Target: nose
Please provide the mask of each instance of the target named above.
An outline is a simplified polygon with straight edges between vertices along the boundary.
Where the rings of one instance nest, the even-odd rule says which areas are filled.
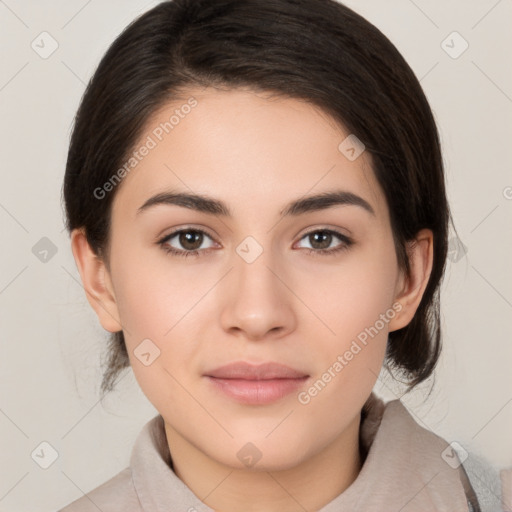
[[[249,240],[245,246],[242,242],[233,256],[233,267],[222,286],[222,300],[221,323],[225,331],[253,341],[283,337],[296,328],[296,316],[295,307],[297,299],[290,286],[290,273],[284,269],[283,261],[270,250],[264,250],[262,246],[258,247]]]

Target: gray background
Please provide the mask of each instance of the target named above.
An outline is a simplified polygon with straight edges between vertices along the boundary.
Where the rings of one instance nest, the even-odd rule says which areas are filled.
[[[53,511],[96,487],[127,466],[133,442],[143,425],[157,413],[141,392],[130,370],[126,372],[116,391],[99,403],[100,363],[106,336],[85,298],[63,224],[60,195],[72,120],[85,86],[110,43],[133,18],[158,3],[135,0],[26,1],[0,0],[0,44],[3,52],[0,73],[0,137],[1,143],[0,220],[2,239],[0,255],[0,511]],[[420,79],[436,116],[444,149],[449,197],[461,245],[453,241],[442,294],[444,350],[436,375],[436,388],[428,400],[424,398],[431,382],[401,399],[421,425],[485,458],[497,468],[512,467],[511,309],[512,305],[512,218],[511,127],[512,119],[511,0],[448,1],[402,0],[356,0],[345,2],[377,26],[394,42]],[[45,440],[57,451],[57,460],[44,470],[30,456]],[[387,399],[400,398],[404,389],[383,374],[378,380],[376,392]],[[40,53],[51,49],[52,38],[59,47],[45,59]],[[461,55],[465,39],[469,46]]]

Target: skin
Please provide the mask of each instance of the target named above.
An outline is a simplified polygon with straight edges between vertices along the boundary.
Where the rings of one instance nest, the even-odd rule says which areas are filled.
[[[102,262],[92,251],[81,229],[72,232],[72,249],[90,303],[104,328],[112,333],[123,328],[133,371],[142,390],[163,418],[175,473],[212,509],[225,512],[317,510],[338,496],[355,480],[363,464],[358,447],[361,410],[376,381],[384,359],[388,332],[407,326],[415,314],[432,270],[432,231],[421,230],[409,248],[411,273],[407,279],[398,268],[387,203],[372,171],[368,152],[351,162],[337,149],[348,133],[315,106],[292,98],[273,98],[245,89],[224,91],[209,88],[189,90],[199,104],[122,180],[113,203],[109,262]],[[350,346],[355,337],[398,302],[402,309],[306,406],[298,401],[296,392],[268,405],[244,405],[218,392],[202,374],[231,361],[280,362],[311,375],[302,389],[307,390]],[[225,201],[234,215],[229,219],[170,204],[153,206],[137,216],[137,210],[150,196],[170,189],[204,194]],[[280,219],[280,211],[291,201],[307,195],[336,189],[347,190],[365,199],[375,211],[374,216],[359,206],[343,205]],[[166,253],[158,241],[166,234],[189,226],[209,232],[195,244],[203,254],[185,258]],[[308,254],[307,249],[334,248],[344,243],[334,235],[323,246],[305,234],[333,228],[355,242],[345,250],[327,255]],[[162,351],[148,367],[135,358],[134,349],[147,337]],[[252,264],[241,258],[235,249],[250,234],[264,250]],[[184,102],[173,102],[162,107],[147,124],[141,143]],[[262,457],[252,468],[243,464],[236,454],[249,441],[257,447]],[[187,251],[177,236],[166,244]]]

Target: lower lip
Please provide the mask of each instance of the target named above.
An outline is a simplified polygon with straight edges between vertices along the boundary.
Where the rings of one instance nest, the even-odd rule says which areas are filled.
[[[286,396],[300,388],[308,377],[292,379],[251,380],[237,379],[224,379],[207,376],[210,382],[218,389],[228,396],[244,404],[260,405],[274,402]]]

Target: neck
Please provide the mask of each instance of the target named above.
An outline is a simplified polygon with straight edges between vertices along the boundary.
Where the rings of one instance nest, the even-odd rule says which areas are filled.
[[[345,430],[320,452],[289,469],[277,471],[268,471],[261,469],[240,469],[225,465],[213,459],[190,443],[166,422],[165,428],[175,474],[209,507],[216,511],[233,512],[244,510],[254,512],[295,512],[299,510],[318,510],[342,493],[353,483],[361,470],[362,462],[359,446],[360,415],[358,414]]]

